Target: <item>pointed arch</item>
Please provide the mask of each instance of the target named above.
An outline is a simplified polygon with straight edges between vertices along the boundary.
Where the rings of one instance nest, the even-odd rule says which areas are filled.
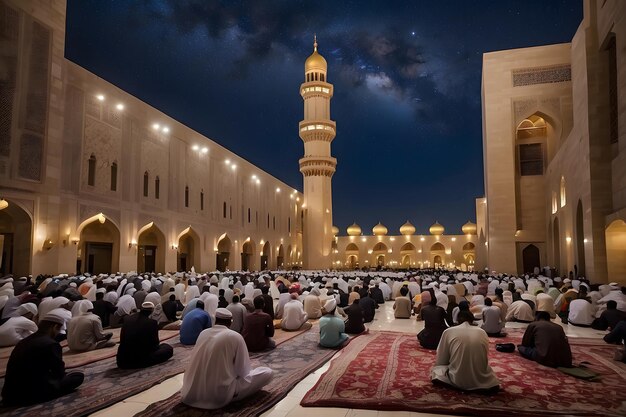
[[[0,249],[0,276],[5,276],[9,274],[16,276],[26,276],[31,273],[33,240],[33,221],[31,213],[21,205],[10,199],[5,199],[8,204],[5,208],[0,210],[0,234],[3,238],[3,243]]]
[[[109,218],[102,213],[100,213],[87,219],[80,224],[77,230],[80,242],[80,247],[77,265],[80,272],[88,272],[92,274],[109,273],[119,270],[120,240],[120,236],[119,227]]]
[[[263,246],[261,253],[261,259],[260,270],[265,270],[269,269],[270,265],[269,264],[271,257],[271,245],[269,241],[267,241]]]
[[[277,269],[281,269],[284,267],[285,261],[285,256],[284,247],[282,243],[281,243],[278,248],[277,262],[276,265]]]
[[[408,242],[403,245],[402,246],[400,250],[401,252],[414,251],[416,250],[416,247],[410,242]]]
[[[256,247],[255,243],[251,238],[247,238],[242,246],[241,259],[242,270],[254,271],[255,265],[255,257],[254,255],[256,251]]]
[[[166,240],[165,236],[161,229],[154,224],[154,222],[150,222],[139,229],[137,236],[137,272],[165,272],[165,262]]]
[[[178,246],[177,269],[179,271],[189,271],[193,266],[197,270],[202,270],[201,261],[201,240],[199,235],[190,225],[178,235]]]
[[[388,249],[385,243],[381,242],[379,242],[375,244],[372,250],[375,253],[379,252],[380,253],[387,253]]]
[[[216,269],[223,272],[227,270],[229,266],[229,262],[231,257],[232,247],[232,242],[227,233],[223,233],[217,240],[216,251]]]
[[[350,243],[346,246],[345,251],[346,252],[358,252],[359,250],[358,246],[354,243]]]

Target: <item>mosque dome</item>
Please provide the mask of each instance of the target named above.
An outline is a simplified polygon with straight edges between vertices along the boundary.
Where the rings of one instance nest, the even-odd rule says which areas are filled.
[[[338,227],[337,226],[333,226],[332,228],[332,232],[334,236],[337,236],[338,235],[340,231]]]
[[[436,222],[430,227],[429,231],[431,235],[441,235],[444,233],[445,229],[442,225],[437,222]]]
[[[408,221],[400,227],[400,233],[403,235],[412,235],[414,234],[416,230],[414,226]]]
[[[374,235],[379,236],[383,236],[387,234],[388,230],[383,224],[379,222],[376,226],[373,227],[372,231]]]
[[[361,235],[361,229],[359,225],[355,223],[354,223],[346,229],[349,236],[357,236]]]
[[[313,71],[316,70],[327,71],[327,63],[324,57],[317,52],[317,43],[315,38],[314,45],[314,52],[306,59],[305,64],[305,72]]]
[[[477,225],[474,223],[470,221],[469,221],[462,226],[462,230],[463,234],[476,235],[477,231]]]

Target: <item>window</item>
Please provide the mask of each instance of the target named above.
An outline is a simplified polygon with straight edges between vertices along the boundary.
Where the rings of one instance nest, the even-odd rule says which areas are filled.
[[[321,81],[323,81],[324,83],[325,79],[325,75],[323,74],[322,73],[320,77]]]
[[[200,210],[204,210],[204,195],[203,190],[201,190],[200,195]]]
[[[91,155],[88,161],[88,185],[93,186],[95,185],[96,161],[97,163],[96,158],[94,154],[91,154]]]
[[[226,202],[223,202],[223,218],[226,218],[227,216],[227,206]]]
[[[269,230],[270,224],[270,216],[268,212],[267,217],[267,227]]]
[[[288,221],[288,233],[291,233],[291,220],[289,216]]]
[[[159,176],[156,176],[155,181],[155,198],[158,199],[159,199],[160,193],[160,181]]]
[[[252,222],[251,221],[251,210],[252,209],[248,208],[247,219],[248,217],[248,223]]]
[[[612,37],[608,46],[609,64],[609,106],[610,128],[610,143],[618,143],[618,103],[617,70],[616,45],[615,37]]]
[[[184,199],[185,207],[189,207],[189,188],[190,187],[186,186],[185,189]]]
[[[143,182],[143,195],[144,197],[148,197],[149,193],[148,186],[149,188],[149,174],[147,171],[144,173]]]
[[[276,230],[276,223],[275,216],[273,216],[273,230]]]
[[[566,204],[566,194],[565,183],[565,179],[562,175],[560,183],[560,207],[564,207]]]
[[[258,211],[256,211],[255,214],[255,223],[257,227],[258,225]]]
[[[520,174],[524,176],[543,175],[543,152],[541,143],[536,143],[532,144],[525,144],[519,145]]]
[[[117,164],[118,163],[114,162],[111,165],[111,182],[110,187],[111,191],[116,191],[117,189]]]
[[[552,214],[556,214],[558,210],[557,193],[553,191],[552,194]]]
[[[232,220],[233,214],[232,209],[232,205],[230,205],[229,208],[230,219]]]

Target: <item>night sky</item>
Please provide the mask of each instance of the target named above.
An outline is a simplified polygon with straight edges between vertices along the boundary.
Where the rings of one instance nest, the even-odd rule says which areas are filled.
[[[68,0],[66,57],[220,144],[302,192],[302,176],[297,165],[304,148],[297,129],[304,113],[299,87],[304,77],[304,61],[312,52],[312,35],[317,32],[319,51],[328,61],[328,79],[336,88],[331,104],[331,118],[337,122],[337,133],[331,152],[339,161],[333,180],[334,222],[342,231],[355,220],[367,235],[380,219],[393,235],[408,218],[422,234],[436,219],[455,235],[467,220],[475,221],[475,198],[484,195],[480,88],[483,52],[570,41],[582,19],[582,0],[477,0],[385,1],[312,0],[250,1],[180,0],[138,1]]]

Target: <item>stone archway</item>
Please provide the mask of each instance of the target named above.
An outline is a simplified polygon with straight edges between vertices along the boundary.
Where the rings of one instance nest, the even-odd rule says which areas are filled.
[[[80,247],[78,253],[77,271],[85,272],[89,272],[90,274],[111,273],[119,270],[120,238],[119,229],[111,220],[101,213],[86,221],[79,226],[80,234]]]
[[[388,249],[384,242],[379,242],[374,245],[372,252],[374,256],[375,261],[375,265],[378,267],[383,267],[385,266],[386,256],[387,252],[388,254]]]
[[[445,254],[445,247],[441,242],[436,242],[431,246],[430,251],[430,255],[433,263],[433,267],[438,268],[445,266],[444,264]]]
[[[165,236],[159,228],[151,222],[140,229],[137,241],[137,272],[165,272],[165,253],[166,241]]]
[[[271,246],[269,242],[265,242],[261,254],[261,261],[260,270],[268,270],[269,268],[269,261],[271,258]]]
[[[201,269],[200,260],[201,247],[200,242],[200,238],[196,231],[189,227],[178,236],[177,267],[177,271],[189,271],[193,267],[199,270]]]
[[[624,277],[626,277],[626,222],[620,219],[612,222],[607,228],[605,232],[607,261],[607,268],[609,281],[620,281],[624,284]]]
[[[414,259],[416,255],[416,248],[411,242],[407,242],[400,248],[401,262],[401,266],[408,269],[410,268]]]
[[[285,261],[284,253],[284,249],[283,244],[280,244],[279,249],[278,247],[277,263],[276,265],[277,269],[281,269],[284,268],[284,259]]]
[[[537,268],[541,268],[540,252],[537,246],[531,244],[522,249],[522,258],[523,272],[527,274],[533,274],[536,267]]]
[[[242,249],[241,258],[241,269],[244,271],[250,271],[254,270],[254,261],[255,245],[253,240],[249,239],[244,242]]]
[[[232,251],[232,243],[230,239],[226,233],[219,238],[217,246],[216,261],[216,269],[223,272],[227,270],[229,266],[230,255]]]
[[[33,226],[31,216],[25,210],[15,203],[10,200],[5,200],[8,204],[6,208],[0,210],[0,277],[9,274],[13,274],[16,278],[22,276],[28,276],[31,272]]]

